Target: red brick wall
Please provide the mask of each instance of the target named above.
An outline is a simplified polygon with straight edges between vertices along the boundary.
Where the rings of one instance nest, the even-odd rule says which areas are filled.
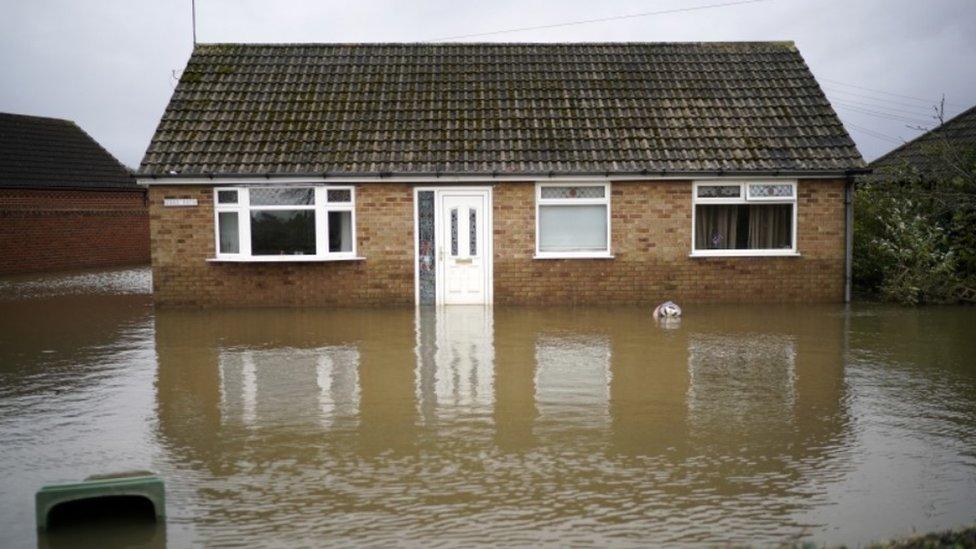
[[[145,202],[145,194],[142,190],[118,191],[44,189],[0,189],[0,274],[6,274],[144,263],[149,262],[149,240],[148,213]]]
[[[612,187],[612,242],[615,259],[533,260],[535,241],[534,185],[530,183],[502,183],[494,185],[494,302],[501,304],[563,304],[656,303],[668,298],[685,302],[775,302],[842,301],[843,292],[844,228],[843,181],[805,180],[798,185],[798,258],[691,258],[691,181],[615,182]],[[157,304],[181,306],[367,305],[412,304],[414,299],[413,186],[405,184],[361,184],[356,188],[358,251],[364,262],[236,264],[207,262],[214,254],[212,187],[152,187],[149,194],[155,295]],[[162,207],[163,197],[198,198],[199,206],[190,208]]]

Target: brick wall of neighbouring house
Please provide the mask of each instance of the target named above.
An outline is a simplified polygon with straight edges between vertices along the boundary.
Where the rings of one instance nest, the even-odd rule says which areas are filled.
[[[841,301],[843,296],[844,230],[843,181],[805,180],[799,183],[798,246],[801,257],[779,258],[691,258],[691,182],[685,181],[616,182],[612,189],[612,240],[615,259],[533,260],[535,220],[534,185],[528,182],[494,184],[494,295],[497,304],[566,304],[655,303],[667,299],[689,302],[772,302]],[[414,297],[413,187],[406,184],[360,184],[356,188],[358,253],[365,261],[318,263],[274,263],[252,264],[207,262],[214,254],[212,187],[157,186],[149,189],[150,219],[155,297],[158,304],[180,306],[370,305],[413,304]],[[165,197],[199,199],[196,207],[162,207]]]
[[[140,189],[132,191],[52,189],[0,189],[0,274],[7,274],[133,264],[149,263],[149,231],[145,192]]]

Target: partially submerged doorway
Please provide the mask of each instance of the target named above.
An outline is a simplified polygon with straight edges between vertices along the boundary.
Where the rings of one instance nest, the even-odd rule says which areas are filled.
[[[416,303],[421,304],[488,304],[492,303],[492,240],[491,189],[483,187],[418,188],[415,193],[415,253]]]

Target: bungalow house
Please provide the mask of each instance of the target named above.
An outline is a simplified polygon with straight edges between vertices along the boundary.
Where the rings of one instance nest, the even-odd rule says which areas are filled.
[[[157,304],[179,306],[442,304],[572,304],[653,303],[665,299],[702,302],[841,302],[845,297],[850,242],[849,191],[854,176],[865,171],[864,162],[793,43],[405,44],[213,44],[196,46],[136,175],[149,192],[153,276]]]
[[[132,173],[80,127],[70,120],[0,113],[0,274],[7,274],[133,264],[148,264],[150,255],[148,213],[145,189],[137,185]]]

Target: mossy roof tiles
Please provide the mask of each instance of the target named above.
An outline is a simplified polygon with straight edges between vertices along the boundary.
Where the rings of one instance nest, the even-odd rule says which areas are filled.
[[[863,160],[796,48],[789,42],[765,43],[400,44],[205,44],[194,50],[140,166],[141,175],[394,174],[495,174],[763,172],[840,172],[864,167]]]

